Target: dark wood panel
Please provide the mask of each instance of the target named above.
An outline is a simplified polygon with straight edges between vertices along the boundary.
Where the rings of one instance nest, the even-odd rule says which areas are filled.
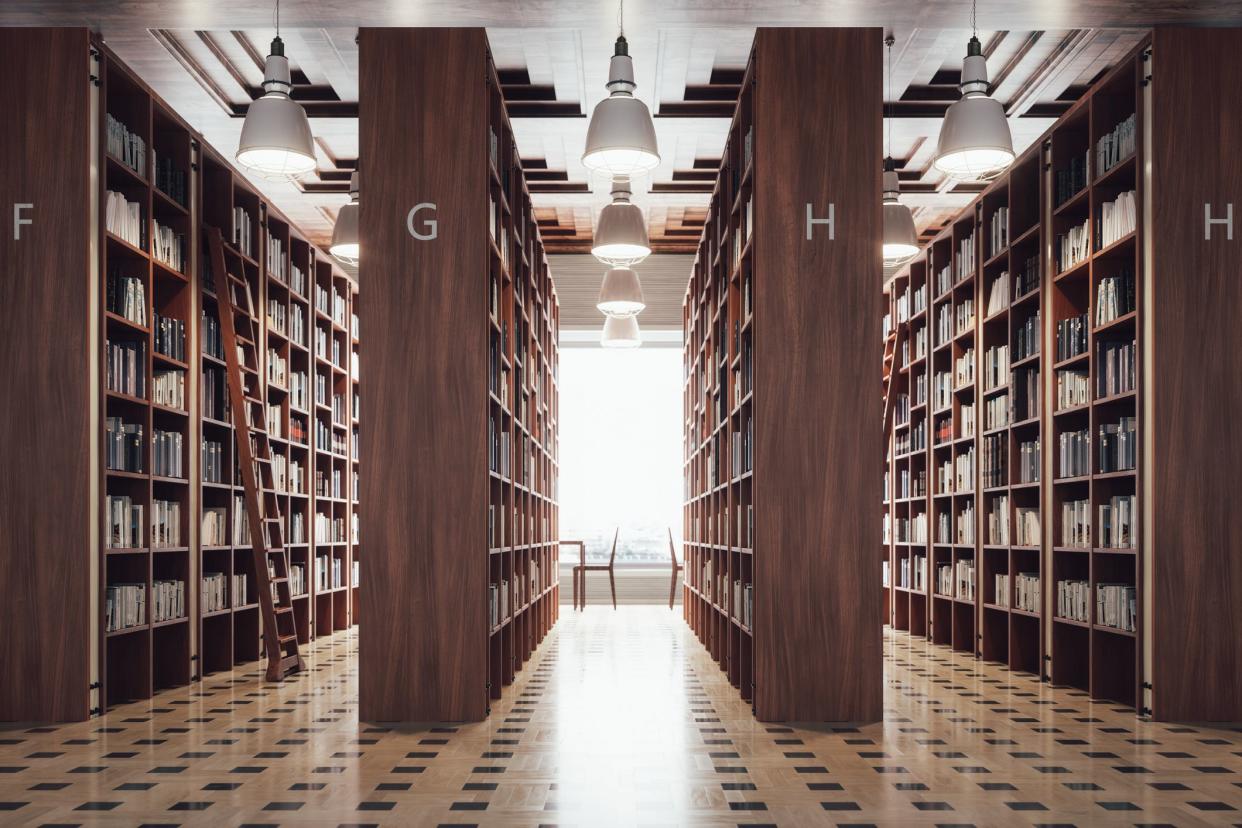
[[[368,297],[361,307],[360,326],[367,343],[361,410],[361,534],[368,548],[362,560],[361,601],[368,613],[360,632],[360,716],[365,720],[425,721],[482,719],[486,715],[487,645],[487,300],[487,160],[486,39],[482,29],[362,29],[360,36],[360,166],[362,174],[360,287]],[[438,239],[417,242],[406,230],[406,212],[423,201],[438,204]]]
[[[0,567],[4,572],[5,598],[0,604],[0,720],[80,720],[88,717],[90,640],[90,540],[89,521],[91,407],[88,380],[92,366],[87,321],[90,317],[89,36],[85,29],[0,29],[0,96],[11,116],[0,130],[0,157],[6,160],[0,182],[0,264],[0,365],[4,366],[4,390],[0,394],[0,419],[6,432],[0,446]],[[23,214],[35,223],[21,227],[21,240],[13,240],[13,203],[34,203],[34,209]]]
[[[882,534],[874,503],[880,488],[881,412],[874,390],[881,345],[880,201],[882,34],[878,29],[759,29],[755,55],[755,440],[755,709],[761,720],[876,721],[882,709],[882,636],[875,556]],[[806,204],[811,203],[816,217],[827,217],[829,202],[835,204],[835,240],[822,225],[806,240]]]
[[[1153,44],[1153,268],[1150,312],[1155,327],[1148,352],[1153,362],[1152,394],[1154,455],[1150,464],[1153,500],[1140,506],[1153,511],[1152,555],[1154,560],[1153,709],[1157,719],[1242,721],[1242,511],[1237,504],[1242,437],[1236,421],[1242,409],[1242,343],[1238,332],[1242,295],[1239,262],[1242,251],[1242,164],[1236,150],[1242,143],[1242,89],[1235,80],[1242,71],[1242,29],[1155,30]],[[1227,202],[1234,204],[1234,241],[1228,241],[1223,226],[1214,227],[1211,241],[1204,240],[1204,202],[1211,202],[1214,216],[1224,217]]]

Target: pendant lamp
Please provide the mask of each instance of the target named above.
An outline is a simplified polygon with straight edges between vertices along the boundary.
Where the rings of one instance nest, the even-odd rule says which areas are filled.
[[[883,262],[886,267],[900,266],[918,254],[917,234],[912,214],[908,207],[899,202],[899,181],[895,164],[891,156],[891,139],[892,119],[889,118],[888,134],[889,156],[884,159],[883,176]],[[891,83],[892,69],[891,56],[894,39],[891,35],[884,40],[888,51],[889,99],[891,99]]]
[[[936,153],[933,162],[934,166],[946,175],[957,179],[976,180],[994,177],[1009,166],[1015,158],[1010,130],[1002,104],[988,96],[987,68],[980,41],[972,34],[963,64],[960,87],[962,98],[952,104],[946,113],[942,124]],[[972,2],[972,30],[974,26],[975,7]]]
[[[601,338],[601,346],[608,348],[636,348],[641,346],[641,337],[637,318],[634,314],[626,316],[608,316],[605,321]]]
[[[339,210],[334,228],[329,253],[335,258],[345,264],[356,266],[359,261],[359,172],[354,171],[350,179],[350,201]]]
[[[619,18],[621,32],[615,43],[614,54],[611,58],[607,86],[610,94],[594,108],[588,127],[585,150],[581,162],[590,171],[611,176],[633,177],[654,169],[660,161],[653,121],[647,106],[632,94],[636,87],[633,64],[624,35],[622,5]]]
[[[304,109],[290,97],[292,86],[289,63],[284,53],[284,44],[279,35],[279,4],[277,4],[277,32],[264,65],[263,96],[251,103],[245,117],[236,158],[240,165],[265,178],[289,178],[304,174],[314,169],[316,165],[311,131]]]
[[[645,221],[641,209],[630,201],[631,191],[629,178],[615,177],[612,186],[612,202],[604,207],[601,211],[591,253],[601,262],[614,267],[629,267],[644,260],[651,252]]]
[[[637,273],[628,267],[616,267],[606,273],[602,282],[596,308],[608,316],[634,316],[646,308],[645,300]]]

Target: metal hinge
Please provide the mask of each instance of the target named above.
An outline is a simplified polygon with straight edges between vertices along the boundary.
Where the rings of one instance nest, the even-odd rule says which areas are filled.
[[[93,690],[102,688],[102,682],[96,681],[89,684],[88,690]]]
[[[1154,690],[1153,685],[1149,682],[1145,681],[1141,683],[1141,687],[1146,690]]]
[[[91,716],[101,715],[103,711],[101,707],[95,707],[90,709],[88,715]]]

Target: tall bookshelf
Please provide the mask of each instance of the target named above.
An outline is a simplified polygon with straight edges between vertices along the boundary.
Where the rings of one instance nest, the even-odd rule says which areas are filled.
[[[367,542],[359,600],[372,620],[360,626],[360,716],[369,721],[483,720],[558,618],[558,302],[484,29],[362,29],[360,33],[360,104],[369,114],[360,125],[361,164],[369,187],[361,226],[367,298],[359,314],[368,336],[367,378],[360,413],[362,467],[360,529]],[[413,99],[390,72],[397,60],[417,74],[448,79]]]
[[[1231,411],[1226,383],[1187,381],[1217,370],[1220,359],[1187,346],[1190,318],[1237,296],[1219,280],[1234,260],[1219,246],[1205,249],[1203,203],[1226,204],[1233,192],[1203,177],[1183,187],[1181,172],[1168,173],[1196,210],[1158,212],[1152,207],[1153,155],[1200,169],[1221,152],[1156,117],[1153,88],[1166,90],[1165,105],[1176,111],[1195,71],[1207,71],[1207,61],[1230,60],[1242,36],[1237,30],[1162,30],[1114,66],[887,287],[898,298],[930,267],[933,280],[933,396],[939,371],[969,354],[975,377],[964,386],[954,377],[952,409],[934,400],[932,446],[933,562],[954,567],[950,596],[934,580],[929,635],[933,641],[1161,718],[1235,720],[1242,712],[1219,686],[1191,688],[1182,680],[1185,647],[1194,648],[1200,669],[1222,677],[1242,661],[1236,637],[1205,623],[1202,595],[1227,603],[1232,587],[1223,556],[1236,545],[1229,533],[1205,533],[1204,527],[1220,518],[1221,492],[1199,487],[1193,499],[1184,493],[1197,474],[1192,457],[1213,468],[1223,428],[1208,432],[1168,413],[1171,397],[1160,388],[1195,396],[1197,410]],[[919,635],[919,620],[907,616],[899,579],[890,589],[893,626]],[[970,586],[975,599],[964,609],[955,567],[963,560],[977,562]],[[948,503],[958,518],[967,505],[979,504],[974,520],[950,522],[950,543],[942,545],[942,515]],[[1227,103],[1199,94],[1195,110],[1217,119]],[[1178,68],[1163,84],[1157,71],[1162,42]],[[971,451],[978,459],[972,474],[945,479]],[[974,435],[963,430],[967,400],[979,400]],[[1176,465],[1177,474],[1153,475],[1153,457]],[[894,324],[916,328],[918,316],[903,317],[895,300]],[[1223,543],[1187,545],[1187,539],[1209,534]],[[898,522],[904,505],[894,496],[889,517]],[[1159,430],[1146,427],[1155,412],[1166,412]],[[896,441],[907,427],[898,421],[888,439]],[[897,385],[914,380],[911,371],[900,369]],[[894,566],[904,553],[902,543],[893,543]],[[890,462],[899,475],[903,458],[898,451]],[[1220,158],[1219,170],[1233,170],[1232,160]],[[962,245],[977,228],[972,248]]]
[[[877,262],[871,280],[854,265],[879,246],[878,174],[834,160],[814,150],[826,140],[840,146],[833,159],[879,153],[880,32],[860,29],[758,29],[684,301],[684,618],[760,720],[868,721],[880,717],[880,639],[872,623],[881,599],[872,588],[878,528],[866,503],[880,487],[880,444],[865,395],[845,391],[852,379],[871,376],[864,349],[831,345],[877,340],[880,314],[858,313],[858,308],[875,307],[880,280]],[[830,238],[826,228],[807,237],[807,208],[825,216],[830,202],[851,221]],[[823,64],[849,66],[856,83],[846,86],[827,83]],[[833,663],[853,665],[839,683],[820,680]]]
[[[91,368],[81,382],[90,401],[72,412],[90,441],[82,449],[86,486],[72,517],[50,515],[48,502],[26,511],[23,522],[63,523],[67,533],[79,516],[93,525],[59,557],[54,542],[41,545],[72,577],[33,592],[59,612],[59,636],[85,643],[73,666],[62,665],[46,680],[31,672],[36,693],[19,692],[3,709],[22,719],[80,719],[261,657],[261,637],[251,550],[238,522],[241,485],[225,403],[223,354],[211,329],[218,312],[213,275],[205,264],[205,230],[216,226],[225,234],[228,267],[247,281],[262,331],[260,388],[268,401],[281,504],[292,526],[308,497],[288,490],[279,481],[293,458],[310,474],[309,449],[287,440],[297,407],[290,405],[287,374],[301,347],[287,334],[285,316],[300,298],[287,286],[291,268],[318,260],[349,295],[347,280],[156,94],[86,30],[23,30],[19,51],[30,64],[5,76],[18,85],[46,76],[47,60],[88,68],[59,98],[80,107],[81,136],[55,120],[41,121],[32,103],[27,123],[75,177],[71,191],[88,210],[59,209],[30,231],[44,250],[71,244],[85,263],[61,271],[81,274],[62,286],[69,295],[82,286],[80,307],[66,294],[62,303],[28,306],[30,319],[61,329],[81,327],[88,341],[73,357],[79,373],[84,352]],[[309,641],[314,612],[306,597],[295,602],[301,635]],[[349,625],[348,593],[344,588],[330,624],[321,633]],[[209,605],[202,579],[218,574],[222,601]],[[19,142],[10,157],[29,157],[33,146]],[[50,404],[34,399],[31,408],[46,420]],[[40,237],[58,222],[64,231],[55,240]],[[293,561],[314,550],[294,544]],[[16,577],[36,586],[39,574]]]

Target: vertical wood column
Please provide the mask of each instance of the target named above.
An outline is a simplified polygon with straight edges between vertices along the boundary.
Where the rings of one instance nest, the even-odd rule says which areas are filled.
[[[362,384],[360,530],[367,546],[360,587],[367,620],[360,627],[359,681],[361,719],[371,721],[481,720],[487,712],[488,632],[487,608],[488,399],[488,259],[486,40],[483,28],[363,28],[360,33],[361,288],[369,297],[360,309],[361,336],[366,340],[365,380]],[[434,204],[413,216],[414,230],[429,235],[428,218],[438,222],[436,239],[418,241],[407,228],[408,213],[419,204]]]
[[[875,379],[881,359],[881,170],[882,32],[878,29],[824,28],[760,29],[756,37],[755,149],[755,384],[756,416],[755,475],[755,711],[761,721],[877,721],[882,713],[882,642],[876,552],[882,541],[874,503],[881,486],[882,410]],[[808,241],[808,206],[816,219],[834,218],[834,226],[814,225]]]
[[[97,327],[99,293],[92,231],[91,96],[89,34],[86,29],[0,28],[0,95],[10,116],[0,128],[0,153],[5,169],[0,178],[0,364],[3,368],[0,414],[6,433],[0,447],[0,569],[4,572],[5,598],[0,607],[0,717],[11,722],[81,720],[89,717],[92,655],[98,620],[92,612],[98,530],[99,467],[97,394],[91,392],[100,354]],[[19,215],[32,223],[15,228],[15,204],[32,204]]]
[[[1149,293],[1145,300],[1149,367],[1145,422],[1151,423],[1143,468],[1150,469],[1140,501],[1151,559],[1149,568],[1152,711],[1157,720],[1241,721],[1242,715],[1242,510],[1238,503],[1242,433],[1236,421],[1242,409],[1242,345],[1238,328],[1242,313],[1242,166],[1237,152],[1242,143],[1242,89],[1235,80],[1242,72],[1242,29],[1156,29],[1153,35],[1151,133],[1153,188]],[[1205,239],[1205,206],[1209,203],[1212,217],[1223,220],[1233,206],[1232,241],[1225,224],[1212,225],[1210,240]]]

